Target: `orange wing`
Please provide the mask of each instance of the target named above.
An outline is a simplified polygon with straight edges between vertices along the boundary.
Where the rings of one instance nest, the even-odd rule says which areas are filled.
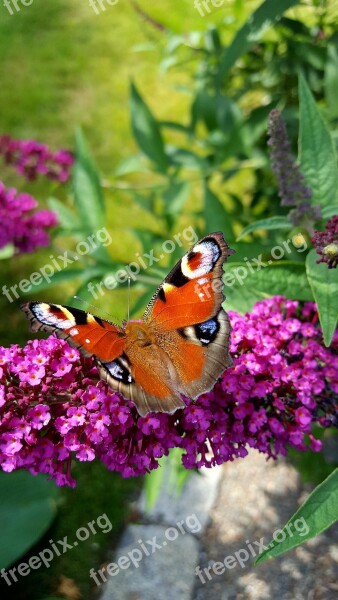
[[[93,354],[102,360],[111,361],[123,353],[125,347],[126,337],[122,328],[89,313],[72,307],[45,303],[41,302],[27,302],[20,307],[31,322],[31,331],[37,331],[41,330],[49,332],[53,332],[59,337],[65,339],[72,345],[80,349],[83,354],[87,356],[92,356]]]
[[[229,342],[230,328],[228,316],[222,308],[223,297],[223,265],[229,255],[233,253],[226,243],[221,231],[209,235],[197,242],[191,249],[177,264],[154,295],[145,312],[144,321],[153,329],[157,345],[169,356],[177,375],[179,382],[179,391],[193,398],[211,389],[220,375],[232,363],[229,353]]]
[[[212,387],[219,376],[231,362],[228,351],[230,330],[228,318],[221,305],[224,299],[222,291],[223,264],[232,251],[225,242],[222,233],[218,232],[201,239],[177,264],[154,295],[146,310],[143,322],[129,322],[126,328],[122,328],[89,313],[71,307],[37,302],[27,302],[21,307],[30,320],[33,331],[42,330],[52,332],[80,349],[84,355],[95,357],[101,377],[110,387],[135,403],[139,414],[144,415],[152,411],[173,413],[176,409],[185,407],[181,394],[195,398]]]
[[[32,331],[41,331],[53,332],[59,337],[67,340],[69,344],[76,347],[86,356],[94,356],[101,377],[114,390],[119,392],[126,398],[134,402],[140,415],[144,415],[151,411],[173,412],[177,409],[185,406],[179,394],[173,389],[172,382],[175,374],[165,353],[154,346],[145,347],[142,352],[133,339],[129,339],[125,330],[105,320],[84,311],[72,307],[38,302],[28,302],[20,306],[31,322]]]

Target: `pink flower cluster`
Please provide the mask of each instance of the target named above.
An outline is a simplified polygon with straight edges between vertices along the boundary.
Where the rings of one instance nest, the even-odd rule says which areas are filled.
[[[318,422],[325,426],[338,424],[338,338],[337,333],[330,349],[323,346],[315,305],[307,303],[302,307],[296,302],[276,297],[256,304],[252,312],[243,316],[230,312],[232,327],[231,350],[235,364],[226,370],[212,391],[203,395],[194,404],[188,399],[186,408],[172,415],[153,413],[140,418],[133,404],[112,391],[99,379],[93,361],[82,357],[64,341],[52,336],[45,340],[30,341],[23,350],[18,346],[0,349],[0,463],[4,471],[25,468],[35,474],[39,472],[47,473],[60,485],[76,485],[71,473],[72,458],[82,461],[100,460],[111,470],[118,471],[125,477],[145,474],[158,466],[158,459],[169,452],[169,448],[180,447],[184,451],[182,461],[186,468],[210,467],[247,454],[250,446],[271,457],[286,453],[288,445],[304,452],[307,438],[313,451],[319,451],[322,443],[311,435],[311,424]]]
[[[11,243],[14,245],[16,252],[28,253],[33,251],[39,247],[46,246],[50,243],[50,238],[46,230],[58,224],[57,216],[54,212],[47,210],[40,210],[32,212],[38,205],[37,201],[30,195],[26,193],[17,194],[17,191],[13,188],[6,188],[2,182],[0,182],[0,249]]]
[[[0,153],[4,158],[5,162],[10,165],[14,165],[18,173],[31,181],[36,179],[39,174],[41,174],[52,180],[56,180],[61,183],[67,181],[70,175],[70,169],[74,162],[73,154],[67,150],[61,149],[55,152],[51,151],[47,145],[39,143],[34,140],[19,140],[13,139],[8,135],[4,135],[0,137]]]

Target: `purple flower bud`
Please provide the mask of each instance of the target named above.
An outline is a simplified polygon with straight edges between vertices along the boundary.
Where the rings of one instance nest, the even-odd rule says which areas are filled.
[[[302,174],[291,151],[291,146],[289,141],[285,124],[280,113],[277,109],[273,109],[269,114],[268,129],[268,145],[270,149],[271,162],[272,168],[276,176],[279,190],[279,194],[282,206],[293,206],[298,205],[310,199],[312,195],[312,190],[306,185]]]
[[[26,193],[17,194],[16,190],[12,188],[8,189],[0,181],[0,249],[9,244],[13,244],[17,253],[28,253],[33,251],[40,247],[48,246],[50,242],[50,237],[46,230],[58,224],[57,216],[54,212],[47,210],[40,210],[32,212],[38,205],[36,199]]]
[[[70,169],[75,161],[72,153],[66,150],[62,149],[55,152],[51,151],[47,145],[39,143],[34,140],[14,140],[8,135],[2,135],[0,138],[0,155],[2,155],[6,164],[13,165],[19,174],[31,181],[35,180],[39,174],[41,174],[52,180],[56,180],[61,183],[68,180],[70,175]]]

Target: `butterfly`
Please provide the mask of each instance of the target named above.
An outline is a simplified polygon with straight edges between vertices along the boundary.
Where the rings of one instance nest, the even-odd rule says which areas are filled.
[[[179,261],[166,277],[149,302],[142,319],[125,321],[120,326],[87,312],[73,307],[34,301],[24,303],[21,307],[31,323],[31,330],[53,332],[73,346],[77,347],[84,356],[94,357],[101,378],[114,390],[133,402],[141,416],[154,412],[172,413],[187,406],[180,395],[193,399],[212,388],[224,370],[232,364],[229,349],[230,326],[228,316],[221,306],[224,300],[222,276],[224,263],[232,252],[220,231],[208,235],[197,242]]]

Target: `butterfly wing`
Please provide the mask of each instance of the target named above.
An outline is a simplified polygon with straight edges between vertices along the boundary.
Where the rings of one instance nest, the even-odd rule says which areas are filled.
[[[85,356],[90,356],[94,355],[99,357],[103,360],[112,360],[123,353],[125,346],[126,336],[122,329],[111,323],[98,317],[86,312],[72,307],[40,302],[26,302],[20,307],[31,322],[31,331],[46,331],[51,333],[55,333],[58,337],[65,339],[71,345],[78,348]]]
[[[140,347],[124,329],[91,314],[71,307],[37,302],[26,302],[21,308],[30,320],[32,331],[41,330],[54,333],[78,348],[85,356],[94,356],[102,379],[112,388],[134,403],[142,416],[152,411],[173,413],[177,409],[185,406],[180,393],[193,398],[212,388],[218,377],[231,362],[228,350],[230,330],[228,317],[221,307],[223,300],[222,265],[232,252],[224,241],[223,234],[219,232],[203,238],[179,261],[160,286],[147,307],[144,317],[145,325],[151,333],[153,342]]]
[[[101,378],[109,384],[113,389],[117,389],[125,398],[129,399],[135,404],[139,413],[142,417],[150,412],[166,412],[171,414],[179,408],[184,408],[185,404],[177,390],[177,375],[166,353],[156,345],[151,345],[141,348],[127,340],[126,349],[122,356],[112,361],[107,362],[97,361]],[[120,381],[116,380],[116,374],[120,374]]]
[[[172,382],[175,374],[167,357],[164,352],[153,347],[146,347],[141,355],[139,350],[134,344],[129,342],[125,330],[105,320],[84,311],[72,307],[38,302],[27,302],[20,307],[31,322],[31,331],[47,331],[67,340],[69,344],[77,348],[86,356],[94,356],[101,377],[114,390],[119,392],[126,398],[134,402],[140,415],[144,415],[151,411],[173,412],[177,409],[185,406],[179,395],[172,388]]]
[[[174,368],[178,382],[178,391],[190,397],[194,398],[211,389],[218,378],[225,369],[232,364],[229,352],[230,325],[228,316],[222,308],[222,302],[224,301],[222,276],[223,272],[223,264],[233,251],[228,247],[221,232],[215,232],[198,241],[179,261],[160,286],[146,309],[144,320],[153,330],[157,344],[168,356]]]

